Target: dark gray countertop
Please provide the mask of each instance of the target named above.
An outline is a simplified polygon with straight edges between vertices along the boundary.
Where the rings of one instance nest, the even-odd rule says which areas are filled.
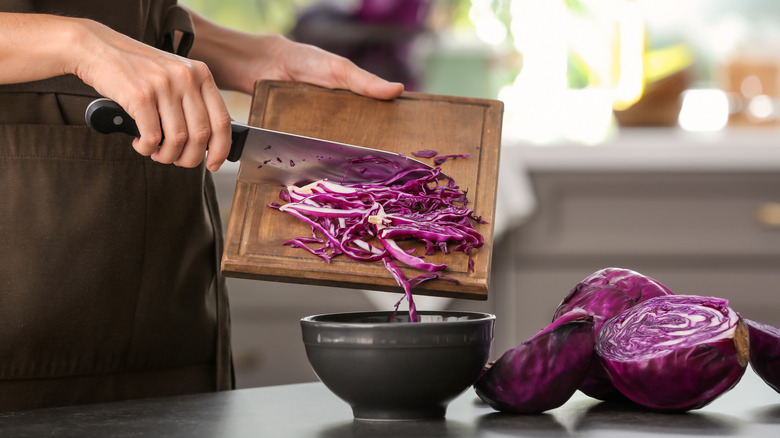
[[[350,408],[319,383],[310,383],[238,390],[226,392],[39,410],[0,414],[0,438],[45,437],[180,437],[184,438],[207,437],[340,438],[345,437],[398,438],[439,437],[667,437],[780,437],[780,397],[749,369],[738,386],[705,408],[683,414],[666,414],[642,411],[602,403],[578,393],[562,407],[540,415],[515,416],[500,414],[478,401],[471,388],[451,403],[445,420],[401,422],[369,422],[353,421]]]

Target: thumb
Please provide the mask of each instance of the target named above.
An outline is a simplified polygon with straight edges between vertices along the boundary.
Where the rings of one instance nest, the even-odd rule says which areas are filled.
[[[397,82],[389,82],[352,64],[352,68],[348,68],[344,79],[343,88],[348,89],[358,94],[374,98],[386,100],[392,99],[398,97],[404,90],[404,84]]]

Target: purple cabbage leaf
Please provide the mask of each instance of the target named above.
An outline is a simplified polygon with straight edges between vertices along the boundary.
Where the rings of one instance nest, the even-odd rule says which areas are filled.
[[[776,391],[780,393],[780,329],[774,327],[766,324],[751,320],[744,319],[749,328],[750,350],[750,363],[752,368],[762,379],[766,383]]]
[[[467,158],[471,156],[467,154],[453,154],[451,155],[444,155],[438,156],[434,158],[434,164],[438,166],[442,164],[446,161],[451,159],[460,158]]]
[[[432,158],[438,155],[438,152],[435,150],[418,150],[420,151],[415,151],[411,152],[412,155],[416,157],[423,158]]]
[[[507,351],[498,359],[487,367],[474,384],[475,391],[481,399],[498,411],[523,414],[538,413],[561,406],[573,395],[588,369],[588,364],[593,352],[593,318],[581,309],[575,309],[562,316],[540,332],[518,346]]]

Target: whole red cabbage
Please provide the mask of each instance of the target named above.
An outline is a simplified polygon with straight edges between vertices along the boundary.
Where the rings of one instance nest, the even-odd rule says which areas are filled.
[[[587,371],[593,348],[593,318],[581,309],[575,309],[561,317],[528,340],[504,353],[500,358],[487,368],[474,384],[475,390],[479,397],[495,409],[503,412],[516,413],[538,413],[561,406],[572,396]]]
[[[754,371],[771,387],[776,391],[780,393],[780,329],[755,321],[744,319],[749,328],[750,350],[750,364]]]
[[[609,267],[597,271],[587,277],[575,286],[563,300],[555,311],[553,320],[576,308],[582,308],[595,317],[594,326],[596,330],[608,319],[637,304],[650,298],[665,295],[672,295],[671,291],[659,282],[638,272],[628,269],[613,267]]]
[[[628,309],[604,323],[598,335],[595,348],[614,386],[632,401],[648,408],[671,411],[683,411],[703,407],[736,385],[744,373],[749,354],[747,327],[738,314],[728,306],[728,301],[719,298],[684,295],[668,295],[650,299]]]
[[[553,321],[575,308],[582,308],[594,317],[594,339],[598,334],[600,329],[604,322],[638,303],[654,297],[673,294],[664,285],[654,279],[629,269],[609,267],[597,271],[587,277],[575,286],[564,299],[555,311]],[[587,395],[602,400],[620,400],[625,398],[612,384],[606,372],[598,359],[594,354],[588,373],[578,389]]]

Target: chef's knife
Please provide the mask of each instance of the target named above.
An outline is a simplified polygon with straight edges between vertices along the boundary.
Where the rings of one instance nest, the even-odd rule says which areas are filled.
[[[402,154],[253,127],[232,121],[232,143],[228,161],[241,161],[238,179],[255,183],[277,183],[283,185],[299,185],[323,179],[348,183],[368,183],[386,180],[391,177],[406,172],[411,171],[396,181],[403,182],[420,177],[431,170],[431,166]],[[91,128],[102,133],[121,132],[138,138],[139,132],[135,122],[118,104],[108,99],[102,98],[91,102],[86,111],[85,118]]]

